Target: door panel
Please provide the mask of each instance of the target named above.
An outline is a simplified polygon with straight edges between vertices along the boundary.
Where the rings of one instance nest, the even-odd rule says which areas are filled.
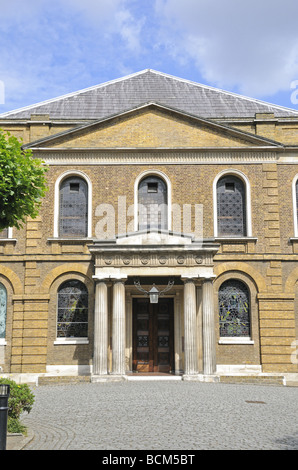
[[[134,370],[138,370],[140,372],[149,372],[152,367],[151,346],[150,348],[151,335],[150,331],[152,327],[150,320],[149,303],[147,302],[142,302],[138,301],[136,309],[135,308],[135,302],[134,305],[134,353],[135,351],[134,360]]]
[[[133,335],[134,339],[133,358],[133,370],[140,372],[172,372],[174,368],[173,365],[174,354],[173,347],[173,300],[165,298],[159,300],[158,304],[150,304],[149,299],[134,299],[133,310]]]

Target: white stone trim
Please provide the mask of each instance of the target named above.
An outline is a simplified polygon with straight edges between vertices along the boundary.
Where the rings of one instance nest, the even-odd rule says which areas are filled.
[[[199,164],[228,164],[243,163],[247,164],[264,163],[277,163],[278,158],[278,154],[270,149],[249,149],[245,148],[240,150],[237,148],[227,149],[205,148],[185,148],[180,151],[172,149],[157,149],[119,148],[116,152],[114,148],[98,149],[95,152],[94,148],[62,148],[53,149],[44,147],[46,148],[34,148],[34,154],[38,155],[47,165],[63,165],[68,166],[89,164],[94,165],[106,164],[113,165],[139,165],[142,163],[153,166],[160,164],[168,165]]]
[[[57,179],[55,183],[54,204],[54,231],[53,235],[55,239],[59,237],[59,191],[61,182],[66,178],[73,176],[78,176],[85,180],[88,186],[88,219],[87,234],[87,238],[92,236],[92,184],[88,176],[84,172],[77,170],[68,170],[60,175]]]
[[[243,182],[245,186],[246,206],[246,222],[247,230],[246,237],[252,237],[252,232],[251,209],[251,195],[250,184],[248,179],[245,174],[240,171],[236,169],[230,169],[221,171],[216,177],[213,182],[213,209],[214,231],[214,237],[218,237],[217,211],[217,183],[222,176],[227,175],[234,175],[239,177]],[[230,239],[232,237],[226,237]],[[219,238],[224,238],[223,236]]]
[[[249,337],[221,337],[218,342],[218,344],[239,344],[243,345],[250,344],[254,344],[254,341]]]
[[[167,175],[159,170],[153,169],[144,171],[136,178],[134,186],[134,230],[138,232],[138,190],[139,184],[144,177],[151,176],[156,176],[161,178],[165,182],[167,186],[168,206],[168,230],[171,230],[172,224],[172,219],[171,215],[172,207],[172,191],[171,182]]]
[[[89,375],[92,371],[92,367],[89,365],[47,365],[46,368],[46,374],[39,374],[42,376],[57,376],[61,375],[66,376]]]
[[[58,338],[54,341],[54,345],[71,345],[76,344],[74,345],[81,344],[89,344],[89,339],[84,337],[76,338]]]
[[[298,179],[298,173],[294,178],[292,182],[292,192],[293,210],[293,214],[294,232],[294,237],[297,238],[298,236],[298,228],[297,211],[296,192],[296,183]]]
[[[217,365],[216,370],[217,374],[243,374],[243,373],[247,374],[251,373],[252,374],[256,374],[262,373],[262,367],[261,365],[247,364],[239,364],[233,365],[229,364],[225,365],[224,364],[221,364]]]

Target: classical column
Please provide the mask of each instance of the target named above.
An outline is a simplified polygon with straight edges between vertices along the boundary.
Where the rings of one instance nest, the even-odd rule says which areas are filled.
[[[126,325],[125,324],[126,334],[126,360],[125,358],[126,366],[126,370],[132,371],[132,351],[133,337],[132,332],[133,328],[132,321],[132,301],[131,292],[126,292],[126,321],[125,319]]]
[[[175,363],[175,374],[180,375],[182,371],[182,344],[181,321],[181,298],[179,290],[174,297],[174,341]]]
[[[200,373],[203,372],[203,321],[202,314],[203,316],[202,309],[202,286],[200,286],[196,288],[197,298],[197,338],[198,345],[197,343],[198,349],[198,369]]]
[[[184,374],[187,376],[194,375],[198,375],[198,362],[197,339],[196,311],[196,287],[193,279],[188,279],[184,281],[184,339],[185,361],[185,367]]]
[[[208,278],[204,280],[202,288],[203,298],[203,373],[206,375],[210,375],[216,373],[216,356],[215,349],[214,312],[213,289],[213,284],[212,279]]]
[[[108,338],[108,309],[107,286],[106,282],[102,281],[97,281],[95,291],[95,300],[94,323],[94,344],[93,367],[93,375],[107,375],[107,360]]]
[[[113,303],[112,338],[112,374],[117,375],[125,375],[125,287],[124,280],[114,280],[113,291]]]

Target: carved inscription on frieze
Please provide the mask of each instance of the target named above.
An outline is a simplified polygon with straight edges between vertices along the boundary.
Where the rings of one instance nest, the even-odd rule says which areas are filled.
[[[153,253],[136,253],[132,254],[126,253],[121,253],[102,253],[97,255],[97,266],[108,266],[112,267],[131,266],[171,266],[175,267],[182,266],[194,266],[212,263],[212,257],[208,256],[208,254],[200,253],[159,253],[161,252]]]

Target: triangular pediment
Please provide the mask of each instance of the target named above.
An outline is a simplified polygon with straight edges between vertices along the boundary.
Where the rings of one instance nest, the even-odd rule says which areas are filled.
[[[133,233],[116,237],[116,245],[155,245],[159,246],[180,245],[188,245],[192,244],[193,238],[191,235],[184,235],[166,231],[156,231],[153,230],[149,231],[140,231]]]
[[[204,119],[201,119],[191,115],[153,103],[148,103],[139,107],[120,114],[111,116],[107,119],[95,121],[89,125],[80,126],[26,145],[25,148],[54,149],[119,149],[182,148],[223,148],[278,147],[282,145],[268,139]]]

